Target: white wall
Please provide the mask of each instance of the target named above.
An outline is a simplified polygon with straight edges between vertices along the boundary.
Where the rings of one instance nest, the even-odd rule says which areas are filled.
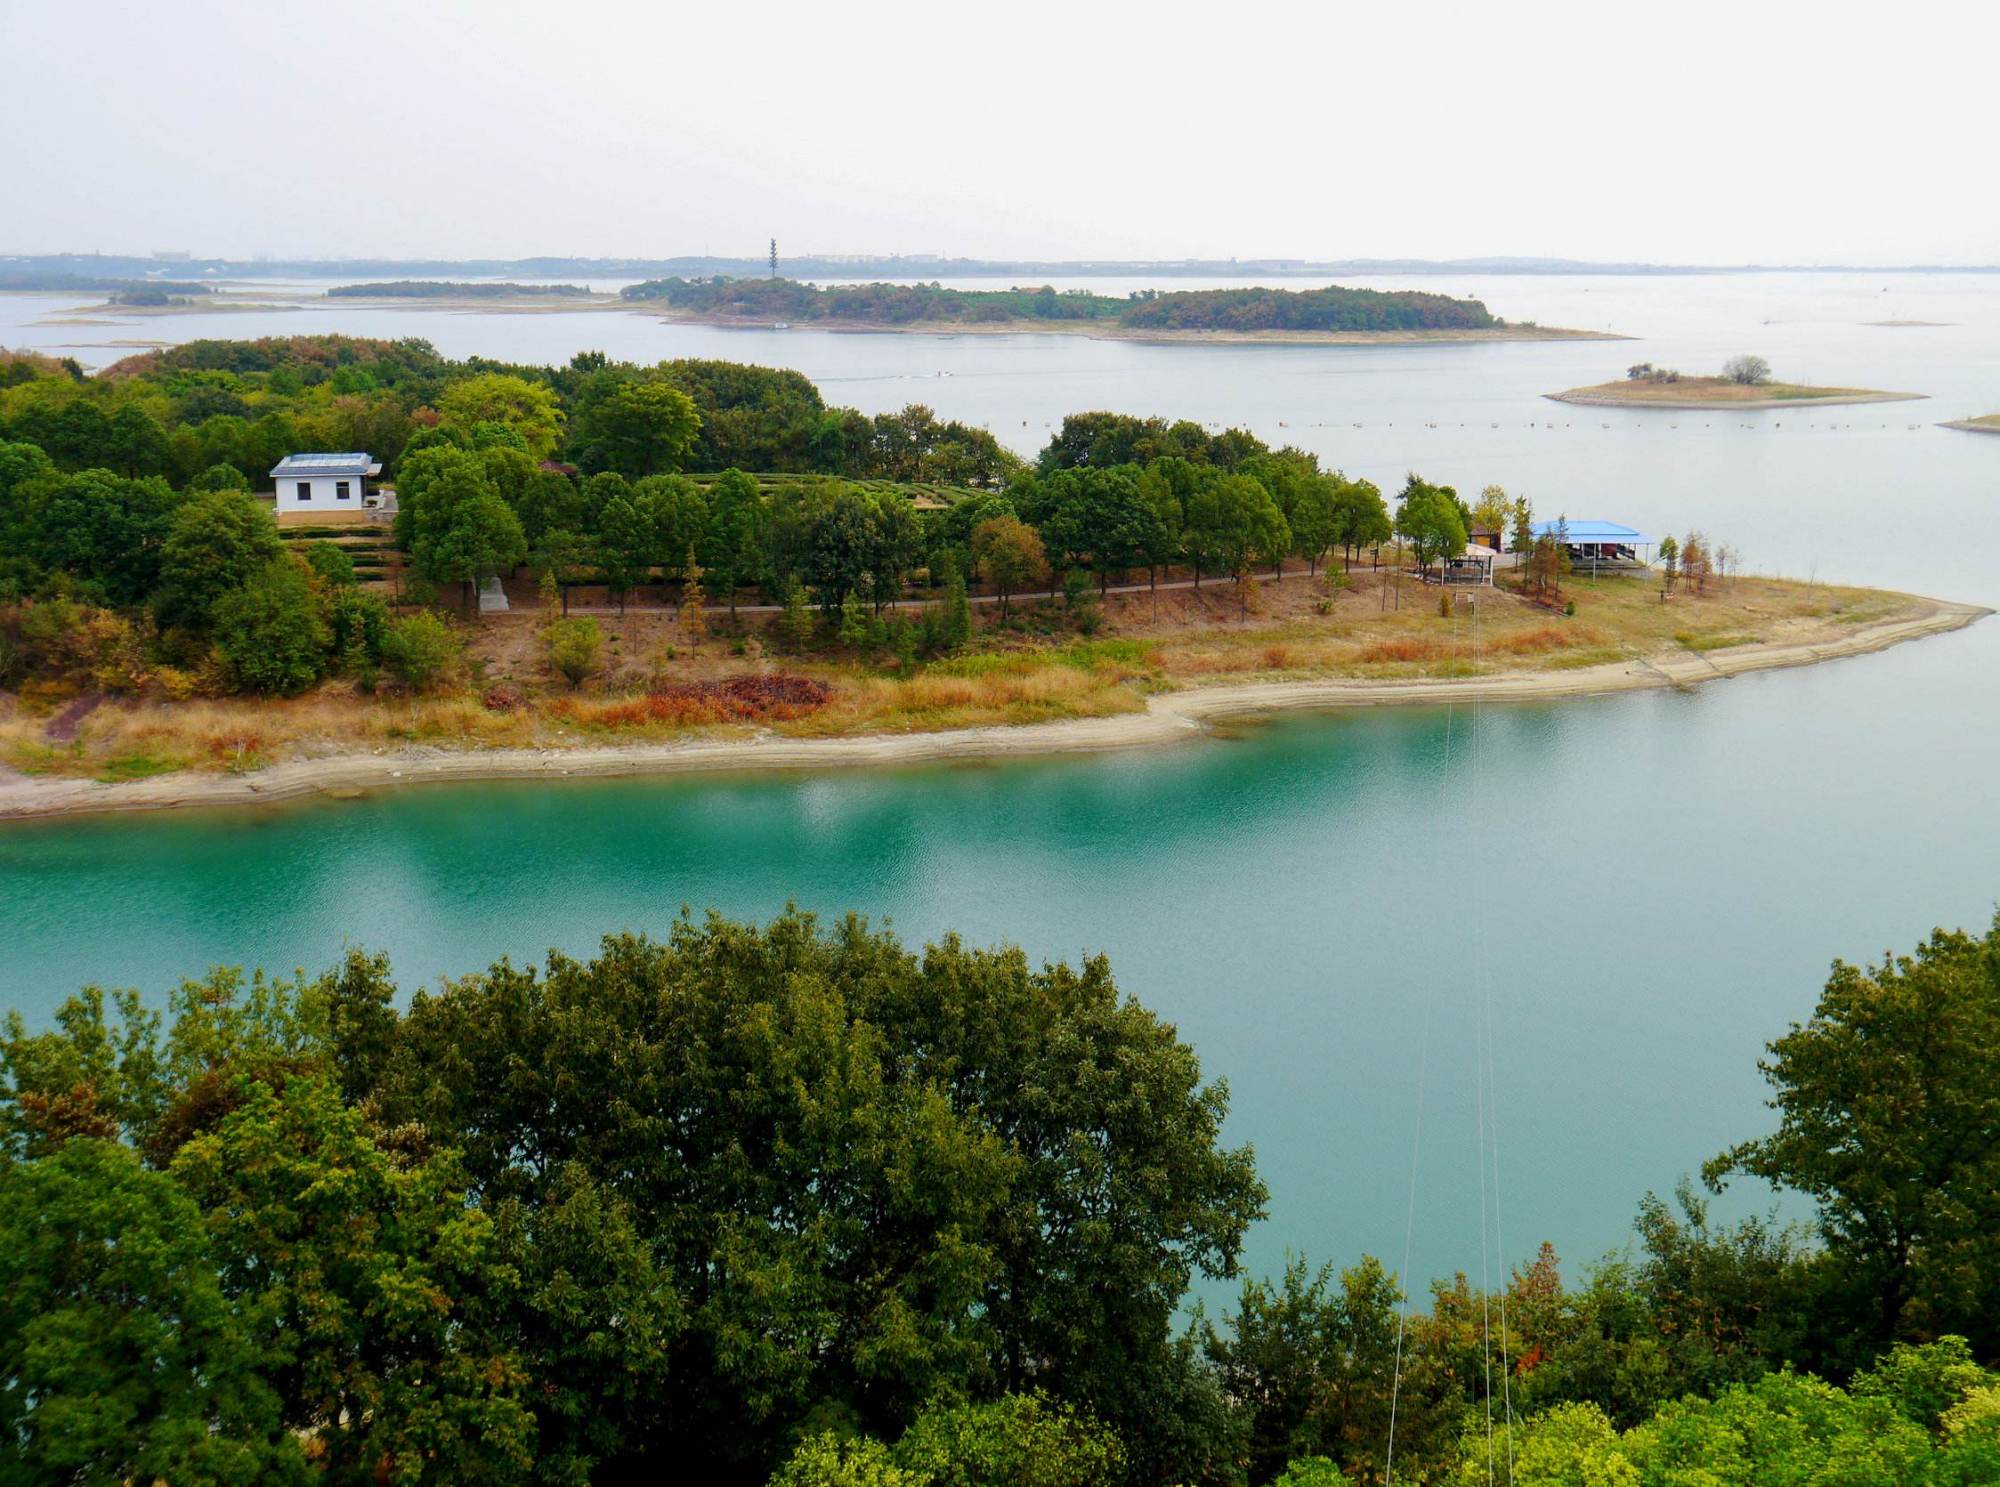
[[[279,512],[302,511],[359,511],[362,506],[364,476],[283,476],[276,479],[276,508]],[[348,484],[348,498],[343,501],[336,498],[336,485],[342,481]],[[311,500],[302,502],[299,497],[299,487],[303,484],[311,486]]]

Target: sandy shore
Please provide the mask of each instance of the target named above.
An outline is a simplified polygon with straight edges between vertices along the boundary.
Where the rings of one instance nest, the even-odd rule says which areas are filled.
[[[1980,433],[2000,435],[2000,416],[1990,416],[1985,418],[1946,421],[1937,425],[1944,428]]]
[[[1152,697],[1143,711],[1112,717],[1031,725],[829,739],[791,739],[767,733],[744,739],[577,749],[506,749],[458,752],[430,749],[292,760],[246,775],[182,774],[117,784],[62,778],[33,778],[0,770],[0,819],[121,811],[274,803],[319,794],[347,797],[384,786],[434,782],[845,767],[1096,752],[1159,745],[1202,736],[1213,722],[1304,711],[1395,705],[1537,701],[1695,684],[1761,670],[1804,665],[1869,652],[1969,625],[1993,611],[1974,606],[1930,600],[1920,613],[1821,642],[1756,644],[1701,654],[1683,652],[1568,671],[1500,674],[1468,680],[1280,682],[1198,688]]]
[[[1929,395],[1920,393],[1845,389],[1830,390],[1826,396],[1775,398],[1729,399],[1650,397],[1639,394],[1607,393],[1589,389],[1573,389],[1568,391],[1543,395],[1548,399],[1580,406],[1635,408],[1693,411],[1736,411],[1853,405],[1927,399]]]

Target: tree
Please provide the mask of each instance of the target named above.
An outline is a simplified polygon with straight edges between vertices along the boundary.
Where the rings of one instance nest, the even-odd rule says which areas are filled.
[[[461,649],[458,639],[446,622],[434,613],[422,611],[389,621],[381,641],[381,659],[415,692],[427,691],[456,665]]]
[[[1371,481],[1344,481],[1339,496],[1341,541],[1348,552],[1350,567],[1353,554],[1364,548],[1378,548],[1393,535],[1390,514],[1378,488]]]
[[[384,1478],[411,1483],[523,1482],[529,1475],[535,1421],[521,1398],[525,1375],[493,1323],[511,1298],[514,1280],[495,1250],[489,1216],[465,1202],[459,1174],[448,1154],[393,1156],[370,1138],[359,1115],[325,1079],[306,1074],[249,1083],[238,1106],[183,1146],[172,1162],[172,1177],[200,1208],[223,1291],[245,1316],[262,1374],[278,1388],[285,1424],[310,1437],[325,1482],[361,1484]]]
[[[601,629],[592,617],[557,619],[543,630],[544,644],[551,667],[575,689],[601,669],[603,639]]]
[[[120,478],[100,468],[77,474],[25,480],[15,493],[20,549],[43,570],[70,574],[84,590],[115,606],[137,605],[147,599],[158,585],[162,549],[178,499],[163,480]]]
[[[782,591],[780,616],[777,623],[780,631],[794,649],[803,649],[812,637],[814,623],[804,588],[795,577],[787,580]]]
[[[702,571],[698,563],[694,548],[691,543],[686,554],[679,618],[681,627],[692,645],[707,633],[706,603],[707,597],[702,586]]]
[[[1770,364],[1763,358],[1755,355],[1740,355],[1729,360],[1724,364],[1723,374],[1730,382],[1746,386],[1757,386],[1769,381],[1771,374]]]
[[[999,595],[1002,615],[1007,615],[1011,593],[1037,580],[1046,568],[1042,543],[1034,530],[1010,514],[984,521],[972,534],[971,553],[973,559],[994,585]]]
[[[1084,566],[1094,571],[1102,594],[1112,573],[1121,572],[1147,560],[1157,544],[1158,513],[1142,492],[1135,469],[1129,466],[1106,469],[1090,468],[1060,471],[1041,482],[1049,514],[1038,524],[1043,541],[1065,566]]]
[[[665,943],[614,936],[589,963],[554,955],[541,973],[503,965],[412,998],[388,1073],[370,1096],[387,1128],[418,1122],[433,1142],[461,1150],[473,1203],[544,1211],[580,1172],[619,1201],[679,1310],[670,1389],[636,1389],[632,1406],[588,1394],[592,1379],[546,1378],[550,1409],[600,1414],[599,1480],[630,1478],[650,1441],[672,1440],[676,1463],[701,1476],[761,1480],[814,1420],[837,1419],[888,1437],[941,1393],[969,1399],[1042,1386],[1112,1428],[1178,1407],[1161,1395],[1177,1305],[1194,1273],[1225,1273],[1263,1196],[1247,1152],[1220,1145],[1226,1099],[1171,1030],[1118,992],[1103,961],[1034,970],[1018,950],[972,950],[951,939],[916,953],[854,919],[822,931],[809,916],[790,913],[766,928],[682,921]]]
[[[1247,615],[1248,590],[1247,581],[1253,562],[1282,551],[1291,541],[1288,527],[1264,486],[1250,476],[1228,475],[1201,484],[1189,498],[1186,533],[1195,561],[1218,560],[1237,581],[1241,611]]]
[[[253,575],[283,555],[283,543],[271,513],[245,492],[225,489],[193,496],[172,515],[161,550],[160,588],[154,604],[162,627],[180,626],[206,632],[217,600],[224,594],[245,585]]]
[[[258,1368],[261,1359],[218,1279],[200,1210],[171,1178],[145,1169],[131,1150],[104,1139],[73,1139],[53,1153],[0,1171],[0,1429],[10,1445],[9,1481],[42,1482],[305,1483],[312,1479],[298,1438],[284,1428],[278,1397]]]
[[[438,399],[439,429],[471,438],[474,429],[481,424],[497,424],[519,436],[523,449],[535,460],[549,459],[559,441],[563,417],[553,389],[511,374],[484,373],[450,382]]]
[[[711,490],[707,506],[707,524],[703,548],[704,562],[718,591],[725,596],[734,621],[738,587],[760,579],[767,517],[765,505],[753,477],[733,468],[723,471]]]
[[[1825,1242],[1852,1280],[1852,1298],[1874,1343],[1962,1332],[1986,1355],[2000,1348],[2000,1045],[2000,923],[1981,936],[1938,930],[1913,953],[1863,968],[1836,961],[1811,1020],[1769,1045],[1770,1058],[1761,1064],[1781,1120],[1775,1133],[1736,1146],[1703,1169],[1712,1185],[1739,1171],[1813,1196]]]
[[[268,696],[290,696],[306,689],[325,672],[332,635],[303,563],[281,557],[260,568],[244,585],[221,596],[212,610],[216,646],[233,666],[239,679],[250,689]]]
[[[607,502],[601,514],[596,552],[600,570],[622,614],[628,592],[649,575],[653,564],[657,535],[650,507],[643,513],[633,501],[620,496]]]
[[[688,394],[665,380],[640,380],[609,372],[598,374],[578,400],[576,424],[572,432],[572,444],[585,468],[617,471],[635,477],[679,471],[694,447],[703,422]]]
[[[1431,485],[1412,474],[1408,479],[1395,516],[1395,530],[1409,545],[1420,572],[1427,572],[1432,561],[1461,554],[1468,543],[1463,514],[1451,488]]]
[[[1672,590],[1679,575],[1680,546],[1676,539],[1669,533],[1662,537],[1658,550],[1663,570],[1663,587],[1668,591]]]
[[[191,495],[207,492],[224,491],[239,491],[248,493],[251,488],[249,481],[237,467],[227,463],[215,463],[195,475],[187,484],[186,491]]]
[[[1505,532],[1515,504],[1499,484],[1490,484],[1483,488],[1471,514],[1473,525],[1499,534]]]
[[[399,497],[397,536],[408,548],[417,569],[431,580],[460,582],[465,606],[469,611],[474,584],[485,577],[508,570],[526,558],[526,542],[519,518],[499,495],[477,454],[450,448],[432,448],[411,459]]]
[[[1511,528],[1509,542],[1509,550],[1524,557],[1534,548],[1535,536],[1531,504],[1525,496],[1518,496],[1513,499],[1511,510]]]

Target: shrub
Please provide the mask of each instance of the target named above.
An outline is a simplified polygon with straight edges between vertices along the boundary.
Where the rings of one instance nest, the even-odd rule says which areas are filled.
[[[575,689],[602,668],[603,634],[593,617],[556,620],[544,629],[543,638],[550,666]]]
[[[329,541],[321,540],[310,543],[305,550],[305,559],[316,575],[330,585],[353,585],[356,581],[356,567],[353,557],[339,545]]]
[[[213,613],[217,649],[229,660],[241,684],[264,695],[293,695],[311,686],[324,672],[332,634],[302,565],[283,557],[266,565],[247,583],[217,600]]]
[[[429,610],[389,621],[383,630],[380,648],[380,659],[413,690],[424,691],[436,683],[456,663],[460,650],[458,638],[447,623]]]

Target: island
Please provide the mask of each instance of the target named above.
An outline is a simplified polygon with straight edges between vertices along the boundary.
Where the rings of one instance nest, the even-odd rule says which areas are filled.
[[[299,335],[148,350],[91,377],[42,356],[0,355],[0,816],[259,801],[428,780],[832,765],[1128,747],[1200,736],[1219,722],[1291,709],[1541,698],[1675,686],[1868,651],[1973,623],[1985,610],[1911,595],[1747,575],[1724,533],[1648,539],[1615,522],[1556,515],[1537,524],[1526,500],[1489,485],[1474,501],[1414,474],[1393,494],[1246,430],[1102,411],[1068,415],[1032,462],[921,405],[872,416],[830,404],[803,374],[704,359],[635,365],[593,354],[541,369],[445,358],[425,342]]]
[[[1770,368],[1760,356],[1734,357],[1718,376],[1691,375],[1641,362],[1629,368],[1624,379],[1544,395],[1552,400],[1576,405],[1610,407],[1661,407],[1688,410],[1741,410],[1861,404],[1924,399],[1928,394],[1788,383],[1772,380]]]
[[[931,334],[1073,332],[1100,339],[1299,344],[1418,344],[1429,341],[1625,340],[1616,334],[1508,322],[1493,315],[1482,302],[1417,291],[1385,291],[1332,285],[1310,290],[1243,288],[1179,291],[1142,290],[1123,297],[1045,285],[997,290],[958,290],[935,283],[808,284],[788,279],[711,277],[649,280],[619,291],[624,301],[674,320],[716,325]]]
[[[479,282],[399,280],[389,282],[359,283],[334,286],[326,291],[327,298],[484,300],[529,298],[544,299],[589,297],[593,292],[585,287],[571,284],[534,284],[510,282]]]
[[[2000,413],[1970,418],[1941,422],[1941,427],[1978,433],[2000,434]]]

